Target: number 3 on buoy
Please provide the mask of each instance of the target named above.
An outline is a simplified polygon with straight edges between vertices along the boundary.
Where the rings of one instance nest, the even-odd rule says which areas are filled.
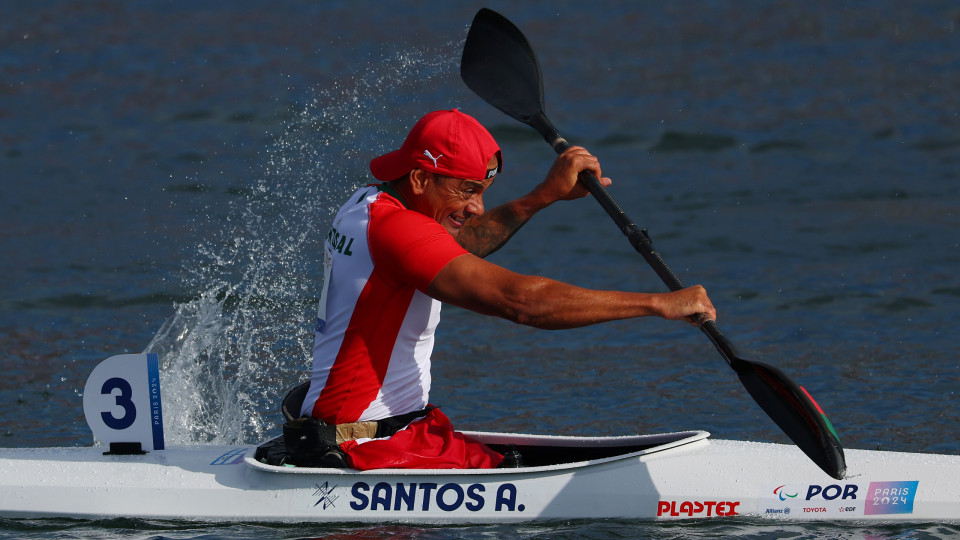
[[[94,368],[87,380],[83,395],[84,416],[96,439],[105,444],[116,443],[140,443],[143,450],[162,450],[164,446],[158,355],[151,353],[141,354],[127,354],[110,357]]]

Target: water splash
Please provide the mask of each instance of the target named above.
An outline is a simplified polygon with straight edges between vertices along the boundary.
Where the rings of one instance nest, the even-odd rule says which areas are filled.
[[[449,43],[443,51],[404,51],[371,63],[364,71],[325,90],[294,115],[274,144],[265,151],[265,167],[244,197],[237,200],[220,229],[221,234],[198,247],[196,259],[184,265],[185,283],[200,296],[175,307],[175,315],[162,326],[145,350],[160,354],[164,403],[164,427],[168,444],[215,443],[233,444],[262,440],[280,419],[279,402],[287,389],[306,376],[309,368],[316,298],[320,288],[322,243],[334,213],[349,193],[369,180],[368,159],[396,143],[412,121],[431,108],[447,107],[449,103],[423,103],[426,89],[445,86],[441,79],[455,72],[456,56],[445,49],[460,50],[460,44]]]

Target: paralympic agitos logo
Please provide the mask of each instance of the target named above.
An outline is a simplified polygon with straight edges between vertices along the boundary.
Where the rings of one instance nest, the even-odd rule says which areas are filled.
[[[796,498],[798,495],[798,493],[789,493],[783,488],[786,488],[786,485],[782,485],[774,489],[773,493],[778,496],[780,501],[785,501],[789,498]]]

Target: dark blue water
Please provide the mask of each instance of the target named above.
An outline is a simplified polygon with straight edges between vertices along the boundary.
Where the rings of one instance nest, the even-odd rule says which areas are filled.
[[[345,193],[367,180],[368,159],[393,146],[422,112],[458,106],[487,124],[504,148],[505,168],[486,205],[525,193],[543,176],[553,153],[538,137],[473,96],[456,76],[460,51],[470,20],[483,4],[504,13],[522,28],[541,57],[549,116],[567,138],[599,154],[616,201],[644,228],[682,280],[705,284],[720,312],[720,325],[746,356],[777,365],[813,392],[849,447],[959,454],[960,354],[952,324],[960,312],[960,9],[952,2],[697,2],[653,3],[503,2],[54,2],[5,4],[0,22],[0,278],[0,447],[83,445],[93,442],[80,408],[86,375],[101,358],[145,349],[161,353],[167,442],[255,441],[277,432],[277,400],[305,374],[326,221]],[[685,325],[655,320],[628,321],[563,332],[538,331],[450,308],[440,326],[432,398],[463,429],[579,434],[617,434],[702,428],[721,438],[785,442],[702,335]],[[3,537],[160,536],[174,538],[233,538],[350,535],[385,537],[933,537],[960,533],[955,527],[862,527],[705,522],[682,526],[632,522],[583,522],[453,528],[208,525],[130,521],[89,522],[0,521]],[[663,287],[597,205],[585,199],[548,208],[490,259],[500,265],[596,288],[660,291]]]

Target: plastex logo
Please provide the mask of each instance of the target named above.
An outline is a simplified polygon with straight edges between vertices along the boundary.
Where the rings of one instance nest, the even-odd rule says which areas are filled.
[[[658,504],[657,517],[678,517],[682,516],[693,517],[734,516],[738,515],[737,508],[741,503],[738,501],[670,501],[660,500]]]

